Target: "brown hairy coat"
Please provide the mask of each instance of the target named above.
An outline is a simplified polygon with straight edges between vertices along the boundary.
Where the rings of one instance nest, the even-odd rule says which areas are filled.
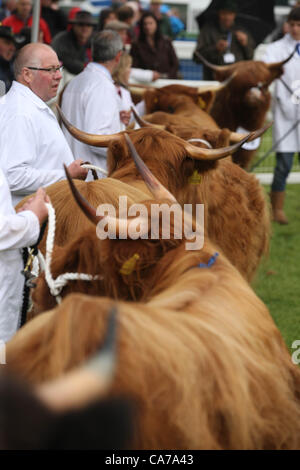
[[[270,232],[270,215],[263,190],[255,176],[247,173],[227,159],[216,162],[205,162],[189,158],[180,140],[175,137],[166,139],[169,135],[164,130],[145,128],[137,131],[128,132],[137,151],[150,170],[159,180],[176,198],[181,205],[189,203],[193,205],[203,203],[205,207],[205,226],[209,239],[219,247],[237,269],[250,281],[253,277],[260,261],[268,252]],[[107,161],[109,176],[123,181],[131,185],[136,185],[141,179],[123,138],[109,147]],[[191,178],[195,171],[199,173],[201,182],[195,184],[191,182]],[[228,134],[224,131],[219,136],[225,140]]]
[[[154,265],[152,275],[159,280],[153,288],[151,299],[146,303],[118,302],[119,341],[118,346],[119,363],[111,395],[123,393],[134,399],[138,408],[134,449],[300,449],[300,370],[292,362],[284,342],[267,309],[240,275],[221,254],[211,268],[197,268],[199,262],[207,262],[216,250],[208,241],[201,252],[186,252],[182,243],[178,245],[163,256],[164,265]],[[34,319],[22,328],[7,345],[7,366],[33,383],[40,383],[58,376],[75,367],[94,352],[105,334],[108,313],[115,301],[73,293],[67,297],[59,307]]]
[[[268,88],[270,84],[282,74],[283,70],[281,65],[271,68],[262,61],[241,61],[229,66],[221,67],[215,72],[215,79],[222,82],[232,76],[232,80],[224,87],[215,93],[211,93],[212,98],[209,105],[204,111],[197,106],[199,96],[197,88],[174,85],[157,90],[153,89],[145,92],[145,100],[147,113],[155,113],[149,116],[145,116],[145,120],[158,124],[171,125],[175,124],[174,117],[180,115],[181,121],[177,121],[177,125],[189,126],[197,122],[201,128],[205,127],[213,129],[222,128],[227,128],[232,131],[236,131],[239,126],[251,131],[261,128],[264,124],[271,100],[271,95]],[[232,156],[233,161],[244,168],[248,169],[256,151],[241,149]],[[164,115],[156,115],[158,111],[163,111]],[[208,99],[204,96],[201,105]],[[207,113],[208,112],[213,120],[207,118]],[[263,85],[259,90],[255,87]]]
[[[94,226],[79,209],[69,189],[68,181],[64,180],[48,186],[46,190],[48,195],[55,210],[56,218],[55,245],[62,246],[76,238],[79,234],[89,228]],[[143,191],[135,187],[126,184],[121,181],[110,178],[105,178],[94,181],[86,182],[78,180],[74,180],[75,185],[84,197],[96,208],[101,204],[109,203],[115,207],[119,207],[119,196],[124,195],[128,196],[128,205],[143,201],[148,198],[150,193],[143,184]],[[46,241],[48,226],[39,247],[42,252],[45,252]],[[21,207],[31,195],[19,202],[16,208]]]

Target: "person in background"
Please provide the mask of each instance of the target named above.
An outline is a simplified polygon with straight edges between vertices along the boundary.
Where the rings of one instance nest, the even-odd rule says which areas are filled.
[[[131,68],[132,62],[132,58],[127,52],[123,52],[118,65],[114,71],[112,75],[115,85],[117,93],[117,97],[120,114],[121,130],[125,130],[129,123],[131,118],[131,107],[134,107],[128,87]]]
[[[118,20],[128,25],[127,35],[125,44],[131,44],[132,42],[135,38],[134,26],[135,18],[135,13],[133,9],[125,4],[125,5],[116,10]]]
[[[195,53],[198,52],[210,62],[217,65],[225,65],[243,60],[251,60],[253,57],[255,44],[253,39],[249,33],[236,24],[237,5],[234,0],[224,0],[221,9],[218,10],[216,20],[209,22],[202,28],[197,41],[197,45],[193,57],[195,62],[201,62]],[[213,73],[209,68],[203,66],[203,76],[204,80],[214,80]]]
[[[128,24],[118,20],[114,20],[106,23],[104,30],[105,30],[109,29],[117,32],[120,36],[122,40],[124,46],[124,48],[127,43],[127,34],[129,27],[129,25]]]
[[[4,95],[10,88],[14,77],[13,68],[13,61],[16,50],[15,38],[10,27],[4,26],[0,26],[0,96]]]
[[[103,9],[102,9],[99,15],[98,22],[97,30],[100,31],[102,31],[107,23],[112,21],[117,20],[117,16],[116,11],[111,8],[105,8]]]
[[[12,197],[12,201],[15,207],[25,196],[35,193],[40,187],[45,187],[66,178],[62,164],[67,165],[72,177],[83,179],[87,176],[87,170],[81,167],[82,160],[75,161],[71,151],[55,116],[47,104],[47,102],[56,96],[59,84],[62,78],[61,67],[56,54],[50,46],[38,43],[31,43],[19,50],[14,62],[14,71],[15,79],[8,93],[0,99],[0,146],[1,150],[0,165],[4,168]]]
[[[273,133],[273,143],[278,142],[276,149],[276,164],[271,187],[271,201],[274,221],[280,224],[287,224],[288,220],[284,212],[285,191],[287,179],[293,164],[293,159],[296,152],[300,153],[300,89],[299,85],[300,71],[300,6],[291,10],[287,20],[289,32],[281,39],[267,46],[266,53],[263,59],[266,63],[272,63],[282,61],[294,51],[294,55],[284,66],[284,73],[275,84],[275,90],[273,94],[273,114],[274,118]],[[294,130],[285,138],[283,138],[286,133],[294,127]]]
[[[58,55],[59,60],[61,60],[68,73],[75,75],[79,74],[90,61],[91,63],[91,38],[96,25],[96,21],[89,12],[81,10],[76,13],[74,20],[68,20],[72,27],[70,31],[64,31],[56,35],[51,45]]]
[[[167,15],[170,21],[173,33],[172,36],[174,40],[185,28],[185,26],[182,20],[181,21],[179,10],[176,8],[170,8],[166,5],[162,5],[160,9],[162,13],[163,13]]]
[[[12,28],[14,34],[16,35],[21,32],[23,28],[32,28],[32,0],[17,0],[16,9],[14,13],[4,19],[2,23],[4,26],[8,26]],[[51,34],[48,26],[46,22],[40,17],[39,25],[40,31],[42,35],[42,39],[44,43],[49,44],[51,43]]]
[[[15,0],[6,0],[1,2],[2,7],[0,9],[0,21],[1,21],[5,18],[11,15],[14,10],[15,10],[17,1]]]
[[[121,126],[119,107],[116,90],[112,75],[120,60],[123,50],[123,43],[118,33],[111,30],[105,30],[95,33],[92,39],[92,62],[88,64],[86,68],[69,82],[64,91],[62,98],[62,110],[70,122],[76,127],[86,132],[94,134],[111,134],[120,132]],[[63,132],[74,155],[85,155],[85,159],[95,165],[99,166],[106,167],[106,149],[89,146],[80,142],[70,135],[64,127]],[[98,177],[104,177],[100,173]]]
[[[67,26],[67,18],[64,12],[58,8],[53,8],[53,0],[41,0],[41,17],[45,20],[48,25],[52,38],[53,38],[60,32],[66,30]]]
[[[140,34],[138,39],[133,42],[130,53],[133,58],[133,67],[145,69],[151,69],[159,73],[161,77],[168,78],[177,78],[178,76],[179,63],[171,41],[162,35],[158,25],[158,22],[154,14],[150,12],[145,12],[142,16],[140,22]]]
[[[150,11],[155,17],[157,21],[160,31],[162,35],[167,37],[172,40],[174,36],[170,20],[168,16],[164,13],[161,12],[162,0],[151,0],[150,5]]]
[[[160,73],[149,69],[135,68],[131,67],[130,72],[130,81],[136,83],[134,82],[143,83],[149,83],[156,80],[160,77]],[[116,20],[106,24],[105,29],[109,29],[117,32],[120,36],[122,40],[123,44],[123,50],[126,51],[126,44],[128,25],[125,23]]]

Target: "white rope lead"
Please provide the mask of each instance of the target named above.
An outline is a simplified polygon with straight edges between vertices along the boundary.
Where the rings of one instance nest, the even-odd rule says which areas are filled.
[[[62,303],[60,294],[64,286],[71,280],[80,280],[87,281],[98,280],[102,278],[99,276],[93,276],[88,274],[82,273],[65,273],[60,275],[55,279],[53,279],[51,271],[51,265],[55,234],[56,222],[55,211],[53,207],[50,203],[46,203],[48,211],[48,231],[46,243],[46,255],[45,259],[40,251],[38,253],[38,257],[40,266],[45,272],[45,278],[49,288],[51,295],[55,296],[58,304]]]
[[[82,164],[81,167],[84,168],[94,170],[96,170],[100,172],[106,176],[108,175],[108,171],[100,167],[94,165],[88,164]]]

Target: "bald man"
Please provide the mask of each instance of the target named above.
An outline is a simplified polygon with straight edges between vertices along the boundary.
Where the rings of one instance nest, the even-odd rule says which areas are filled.
[[[14,206],[26,196],[35,192],[40,187],[45,187],[65,178],[63,164],[67,165],[73,178],[86,179],[87,171],[80,166],[82,160],[74,160],[72,153],[54,114],[46,103],[48,101],[56,96],[59,84],[62,77],[60,64],[57,55],[51,47],[40,43],[25,45],[19,52],[14,63],[14,69],[16,80],[7,94],[0,99],[0,164],[5,170]]]

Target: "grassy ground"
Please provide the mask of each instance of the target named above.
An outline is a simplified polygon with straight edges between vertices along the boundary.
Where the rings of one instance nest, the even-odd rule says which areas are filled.
[[[299,287],[300,281],[300,184],[296,184],[287,186],[286,207],[286,213],[289,219],[290,223],[285,226],[273,223],[273,231],[271,241],[271,246],[269,259],[262,263],[257,276],[254,282],[253,286],[257,294],[265,303],[268,307],[272,316],[283,336],[289,349],[295,340],[300,340],[300,291]],[[265,187],[267,193],[270,187]]]

